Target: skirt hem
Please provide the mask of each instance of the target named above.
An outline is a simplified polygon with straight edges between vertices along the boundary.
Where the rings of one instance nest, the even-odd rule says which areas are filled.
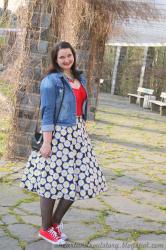
[[[93,196],[84,197],[78,196],[76,198],[72,199],[65,199],[68,200],[75,201],[79,200],[83,200],[87,199],[96,198],[96,196],[101,195],[99,194],[104,193],[108,191],[108,190],[107,186],[104,190],[99,191],[99,193],[95,193],[95,195]],[[21,188],[29,191],[33,193],[38,194],[38,195],[43,197],[47,198],[49,198],[44,196],[44,195],[39,192],[37,191],[39,190],[32,190],[26,187],[21,187]],[[64,196],[60,197],[54,198],[49,197],[50,198],[48,199],[58,200],[62,198],[64,198]]]

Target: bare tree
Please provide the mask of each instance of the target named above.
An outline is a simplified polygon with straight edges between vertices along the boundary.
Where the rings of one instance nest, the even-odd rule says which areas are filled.
[[[3,3],[3,8],[4,12],[6,12],[8,8],[8,6],[9,0],[4,0]]]
[[[8,20],[8,6],[9,0],[4,0],[3,3],[3,14],[1,18],[1,24],[5,24]]]
[[[94,120],[96,107],[98,102],[99,86],[99,82],[101,77],[102,71],[103,58],[106,40],[112,31],[114,25],[116,20],[119,19],[123,21],[129,20],[129,18],[134,17],[138,19],[148,20],[157,18],[157,11],[155,10],[153,4],[152,6],[146,3],[138,2],[127,1],[101,0],[74,0],[77,6],[77,11],[72,13],[73,23],[76,22],[78,23],[77,30],[75,33],[76,37],[76,45],[81,51],[82,58],[84,58],[83,55],[87,54],[88,50],[88,59],[83,61],[83,65],[89,66],[87,68],[85,67],[87,75],[88,80],[89,98],[89,118]],[[77,16],[81,17],[78,20]],[[84,12],[82,11],[84,8]]]
[[[84,0],[94,6],[98,5],[97,4],[101,7],[100,8],[109,10],[112,16],[113,14],[114,18],[119,18],[123,20],[131,17],[135,17],[141,19],[145,19],[145,20],[157,18],[157,12],[154,6],[154,5],[145,2],[139,1],[136,2],[136,1],[114,0]]]

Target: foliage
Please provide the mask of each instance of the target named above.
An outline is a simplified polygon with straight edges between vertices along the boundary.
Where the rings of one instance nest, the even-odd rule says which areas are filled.
[[[121,58],[118,65],[118,69],[116,87],[116,94],[126,96],[128,92],[135,93],[138,87],[140,78],[141,68],[143,61],[143,53],[144,47],[128,47],[123,59]],[[165,82],[166,76],[165,68],[166,64],[166,47],[157,47],[155,48],[149,48],[148,55],[146,63],[146,67],[143,85],[145,87],[153,88],[155,90],[155,94],[158,98],[161,92],[166,90],[166,86]],[[105,52],[103,72],[103,79],[107,79],[104,83],[103,87],[100,89],[103,91],[111,89],[110,83],[112,79],[110,72],[105,69],[111,69],[111,73],[114,66],[115,58],[114,54],[115,54],[116,47],[111,47],[110,45],[110,49],[106,48]]]
[[[0,84],[0,93],[8,99],[10,99],[12,95],[14,90],[14,86],[11,84],[6,83],[1,81]]]
[[[0,158],[5,154],[6,148],[4,145],[8,144],[6,143],[8,136],[8,132],[10,127],[11,115],[10,99],[13,92],[12,86],[6,83],[2,82],[0,82],[0,104],[1,108],[0,113]]]
[[[105,81],[103,83],[100,87],[100,90],[106,92],[110,92],[111,90],[111,82],[113,70],[114,66],[116,50],[116,47],[106,46],[105,49],[103,65],[102,74],[101,78]]]
[[[6,145],[7,135],[8,137],[7,133],[9,129],[9,122],[11,122],[7,119],[3,118],[4,119],[0,119],[0,159],[3,155],[4,157],[5,151],[5,146],[3,145]]]

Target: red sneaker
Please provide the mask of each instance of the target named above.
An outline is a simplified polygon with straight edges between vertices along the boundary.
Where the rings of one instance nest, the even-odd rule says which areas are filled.
[[[50,229],[44,230],[42,229],[44,228],[40,228],[39,233],[38,235],[42,238],[51,243],[55,245],[61,245],[65,244],[65,241],[60,237],[59,237],[53,227],[48,228]]]
[[[59,237],[63,240],[65,240],[69,237],[65,236],[67,235],[62,232],[63,226],[62,222],[61,224],[53,224],[53,227],[58,236]]]

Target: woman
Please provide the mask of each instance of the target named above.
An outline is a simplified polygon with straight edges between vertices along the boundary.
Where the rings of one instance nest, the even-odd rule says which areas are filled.
[[[42,81],[40,89],[41,99],[41,104],[42,122],[41,126],[43,134],[43,144],[39,152],[32,151],[26,166],[21,182],[21,186],[31,191],[39,193],[40,198],[40,202],[42,222],[42,226],[39,231],[39,236],[56,245],[65,244],[66,235],[62,233],[61,222],[64,215],[75,200],[82,199],[92,198],[102,192],[107,190],[105,179],[99,167],[89,138],[85,128],[85,123],[87,115],[87,98],[86,81],[81,72],[76,69],[76,58],[75,51],[69,43],[65,42],[60,42],[51,52],[52,67]],[[53,211],[55,200],[60,200],[54,213]]]

